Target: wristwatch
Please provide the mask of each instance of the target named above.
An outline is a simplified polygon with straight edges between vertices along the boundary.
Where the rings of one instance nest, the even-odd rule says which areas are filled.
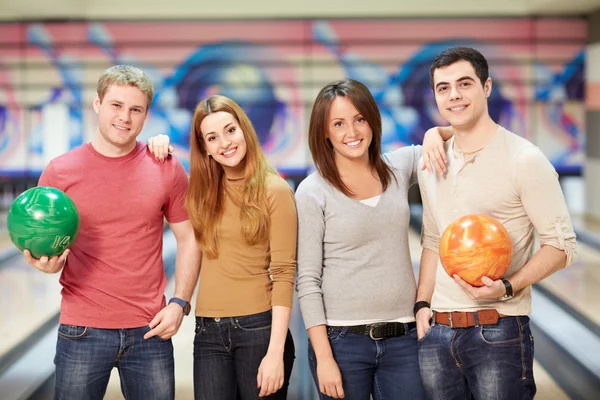
[[[504,278],[500,278],[503,283],[505,287],[505,295],[499,298],[500,301],[505,301],[513,298],[515,296],[514,295],[511,283],[506,279]]]
[[[175,303],[179,305],[183,308],[184,314],[185,316],[189,315],[190,311],[191,311],[191,307],[190,303],[180,298],[174,297],[169,300],[169,304],[174,303]]]

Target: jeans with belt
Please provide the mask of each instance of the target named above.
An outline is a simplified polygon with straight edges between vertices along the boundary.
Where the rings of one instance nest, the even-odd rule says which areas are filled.
[[[342,377],[342,385],[345,395],[345,400],[369,400],[372,395],[373,400],[425,399],[419,369],[417,346],[417,328],[405,329],[405,335],[380,339],[373,335],[353,333],[348,332],[349,327],[338,327],[338,329],[328,329],[328,336],[334,358],[340,370]],[[316,356],[312,347],[309,342],[309,362],[312,374],[318,389],[317,364]],[[320,399],[327,400],[332,398],[319,392]]]
[[[462,328],[453,328],[446,324],[434,323],[418,343],[421,374],[427,398],[434,400],[468,400],[473,398],[477,400],[508,400],[533,399],[536,391],[533,373],[534,343],[527,316],[506,316],[498,319],[495,324],[482,324],[477,326]]]

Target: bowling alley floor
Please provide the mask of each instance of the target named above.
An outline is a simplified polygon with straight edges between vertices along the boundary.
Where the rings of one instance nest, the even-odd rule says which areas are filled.
[[[1,214],[0,212],[0,251],[11,246],[12,246],[12,241],[11,243],[10,238],[6,229],[6,212],[2,212]]]
[[[49,320],[58,314],[60,305],[60,285],[58,281],[59,275],[46,275],[28,265],[17,250],[13,248],[7,233],[4,229],[0,234],[0,252],[10,252],[18,255],[0,264],[0,320],[6,323],[5,327],[11,328],[0,330],[0,358],[5,355]]]
[[[600,238],[600,219],[590,218],[592,217],[578,216],[573,216],[572,221],[576,229],[580,229],[596,235]]]

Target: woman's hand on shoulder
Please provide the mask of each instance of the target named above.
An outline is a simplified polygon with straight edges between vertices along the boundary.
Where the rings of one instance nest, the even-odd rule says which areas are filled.
[[[163,162],[167,158],[169,154],[174,152],[174,148],[170,143],[170,138],[166,135],[160,134],[149,138],[148,143],[148,148],[152,155],[159,161]]]

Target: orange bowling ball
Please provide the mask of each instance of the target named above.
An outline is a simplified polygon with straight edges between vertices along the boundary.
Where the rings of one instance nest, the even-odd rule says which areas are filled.
[[[484,275],[495,281],[503,276],[510,264],[512,256],[512,245],[508,232],[501,223],[489,216],[478,214],[473,214],[461,217],[452,222],[445,230],[440,240],[440,259],[445,270],[452,278],[455,273],[472,286],[485,286],[481,280]]]

